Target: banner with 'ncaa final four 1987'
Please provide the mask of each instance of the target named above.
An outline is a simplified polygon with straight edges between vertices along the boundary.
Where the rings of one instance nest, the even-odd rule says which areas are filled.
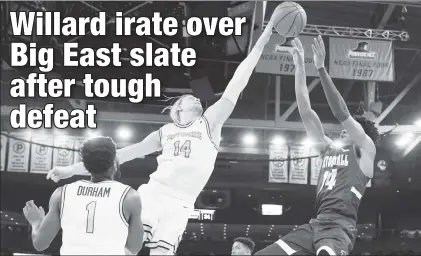
[[[337,38],[331,37],[329,43],[330,60],[329,61],[329,73],[332,78],[336,78],[356,80],[375,81],[382,81],[393,82],[395,77],[394,70],[394,54],[392,41],[378,40],[367,40],[344,38]]]

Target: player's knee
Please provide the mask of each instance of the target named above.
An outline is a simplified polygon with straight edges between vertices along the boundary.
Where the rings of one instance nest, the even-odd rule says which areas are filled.
[[[323,246],[318,249],[316,254],[318,255],[316,256],[335,256],[336,254],[333,250],[333,249],[327,246]]]
[[[316,255],[321,256],[329,256],[330,255],[326,250],[322,250]]]

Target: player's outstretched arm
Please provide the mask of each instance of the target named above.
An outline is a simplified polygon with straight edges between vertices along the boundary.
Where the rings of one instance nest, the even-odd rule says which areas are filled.
[[[264,48],[268,41],[272,33],[272,24],[270,21],[262,34],[249,54],[241,63],[236,70],[232,78],[228,84],[221,98],[214,104],[207,109],[204,114],[209,123],[211,129],[217,126],[222,126],[231,114],[240,95],[246,86],[253,71],[257,63],[260,58]]]
[[[303,122],[307,135],[316,143],[318,152],[323,152],[326,148],[331,142],[329,138],[324,135],[324,130],[321,122],[318,116],[315,112],[311,107],[308,88],[307,88],[305,67],[304,56],[304,50],[301,41],[296,37],[292,42],[292,48],[290,52],[293,57],[295,68],[295,89],[297,102],[299,113]]]
[[[117,150],[117,156],[120,163],[121,164],[125,162],[127,162],[137,158],[140,158],[155,152],[161,150],[162,146],[161,145],[161,140],[160,133],[159,131],[155,131],[151,133],[145,138],[145,139],[138,143],[125,147],[121,149]]]
[[[144,156],[160,150],[161,148],[160,134],[159,131],[155,131],[150,134],[142,141],[138,143],[125,147],[121,149],[117,150],[117,157],[120,164],[138,158],[144,157]],[[89,174],[85,168],[82,162],[73,165],[61,167],[55,167],[49,171],[46,178],[58,182],[59,180],[69,178],[75,175],[85,175]]]
[[[43,207],[38,207],[31,201],[27,202],[23,210],[25,216],[29,222],[32,228],[32,239],[34,248],[38,251],[43,251],[49,247],[51,243],[58,233],[61,227],[60,222],[60,209],[61,199],[62,187],[60,187],[55,190],[50,199],[49,206],[49,211],[46,216],[42,208]]]
[[[324,66],[325,54],[325,48],[322,37],[320,36],[315,38],[312,47],[314,55],[314,62],[318,71],[326,98],[331,109],[334,115],[342,125],[356,144],[370,156],[374,159],[376,151],[375,144],[365,132],[362,126],[351,116],[346,104],[326,70]]]
[[[129,230],[125,247],[126,255],[137,255],[141,249],[143,244],[143,237],[144,233],[143,224],[140,217],[141,215],[142,207],[141,203],[141,199],[139,195],[135,190],[131,189],[125,198],[123,206],[125,215],[128,217]]]

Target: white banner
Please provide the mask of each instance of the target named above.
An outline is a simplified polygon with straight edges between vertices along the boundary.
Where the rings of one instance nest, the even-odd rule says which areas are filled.
[[[384,40],[370,40],[362,39],[340,38],[331,37],[329,41],[329,50],[330,54],[329,63],[329,73],[332,78],[336,78],[369,81],[384,81],[393,82],[395,77],[394,62],[394,55],[393,42]]]
[[[317,185],[320,171],[323,159],[322,157],[314,157],[312,158],[311,159],[311,177],[310,184],[313,185]],[[310,154],[311,156],[315,156],[319,154],[319,153],[316,149],[312,148],[310,151]]]
[[[7,171],[12,172],[28,172],[29,163],[30,143],[21,141],[16,139],[9,138],[9,142],[8,159]],[[10,135],[20,139],[30,140],[30,135],[21,134],[17,133],[11,133]]]
[[[302,158],[304,159],[292,160],[290,162],[290,171],[289,182],[293,184],[307,184],[308,176],[308,158]],[[302,146],[291,146],[290,149],[290,157],[293,158],[308,157],[310,151],[308,147]]]
[[[5,171],[6,160],[7,144],[7,138],[6,136],[2,134],[1,137],[1,167],[1,171]]]
[[[76,151],[74,152],[75,158],[74,164],[81,162],[82,161],[80,153],[80,150],[83,145],[83,144],[86,139],[86,138],[79,137],[75,139],[74,148]],[[89,172],[86,176],[90,176]]]
[[[288,51],[289,48],[292,48],[291,41],[294,38],[288,38],[287,42],[281,45],[279,42],[281,42],[282,36],[276,33],[273,33],[270,38],[263,51],[260,59],[256,66],[256,72],[261,73],[275,74],[284,75],[295,75],[295,66],[293,62],[293,57]],[[304,50],[306,76],[318,76],[316,68],[313,61],[313,55],[311,45],[315,36],[301,35],[297,37],[301,40]]]
[[[77,137],[79,138],[75,138],[74,149],[76,150],[75,153],[75,159],[74,163],[78,163],[82,161],[81,160],[80,149],[82,148],[83,144],[86,139],[85,138]]]
[[[53,148],[50,146],[53,146],[53,136],[44,136],[32,137],[31,141],[37,143],[43,144],[49,146],[38,145],[33,143],[31,147],[31,156],[30,173],[47,173],[51,169],[52,165]]]
[[[73,149],[74,145],[75,138],[74,137],[64,136],[60,136],[58,137],[54,137],[54,146],[57,147],[61,147],[59,148],[54,148],[53,153],[53,167],[56,166],[68,166],[73,164],[74,160],[74,151],[66,149]]]
[[[274,183],[287,183],[288,181],[288,161],[270,161],[269,166],[269,182]],[[274,159],[278,160],[287,159],[288,157],[288,146],[284,145],[270,145],[269,152],[269,159],[273,160]]]

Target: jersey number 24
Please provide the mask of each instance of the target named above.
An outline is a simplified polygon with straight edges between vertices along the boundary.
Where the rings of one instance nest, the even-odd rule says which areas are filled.
[[[319,192],[320,192],[326,185],[328,190],[332,190],[333,188],[336,184],[337,169],[332,169],[332,171],[328,171],[324,173],[322,184]]]
[[[180,147],[180,141],[176,141],[174,144],[174,148],[175,148],[174,152],[174,156],[184,155],[185,158],[189,158],[191,151],[191,142],[190,140],[186,140]]]

